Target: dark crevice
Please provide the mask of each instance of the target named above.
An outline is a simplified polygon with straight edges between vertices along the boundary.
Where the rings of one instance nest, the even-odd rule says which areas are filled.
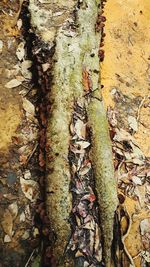
[[[50,266],[50,262],[50,260],[53,261],[50,250],[51,245],[50,228],[50,223],[48,218],[46,214],[46,175],[46,140],[47,118],[49,113],[50,105],[48,98],[48,94],[51,87],[52,76],[51,72],[53,63],[52,59],[55,49],[54,45],[50,50],[48,45],[41,41],[38,37],[34,32],[35,29],[32,29],[30,21],[30,14],[28,9],[29,1],[24,1],[20,15],[23,23],[22,30],[22,34],[25,41],[25,46],[27,59],[32,61],[32,65],[30,69],[32,74],[32,78],[31,83],[33,88],[36,89],[36,94],[33,98],[32,92],[32,88],[29,92],[28,97],[32,103],[34,103],[36,110],[36,116],[38,120],[39,126],[39,136],[37,153],[35,153],[33,160],[38,163],[37,173],[40,191],[40,198],[38,199],[35,207],[34,224],[39,230],[40,235],[39,240],[39,252],[42,256],[42,267]],[[50,67],[47,71],[43,72],[42,64],[49,63]],[[52,262],[51,266],[53,266]]]

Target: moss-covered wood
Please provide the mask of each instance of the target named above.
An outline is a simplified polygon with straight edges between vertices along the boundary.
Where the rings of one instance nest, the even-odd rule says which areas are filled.
[[[55,5],[49,4],[50,11],[45,4],[40,5],[40,9],[39,14],[42,14],[41,8],[46,11],[43,14],[51,14],[52,20],[45,19],[45,25],[41,27],[38,25],[36,32],[42,39],[50,45],[56,44],[55,48],[52,85],[49,97],[52,104],[48,122],[47,135],[47,143],[50,148],[47,154],[47,209],[51,223],[52,229],[54,231],[56,239],[53,243],[53,252],[57,262],[57,266],[74,266],[72,262],[63,256],[71,231],[70,229],[69,218],[71,210],[71,195],[69,191],[70,179],[70,173],[68,161],[68,152],[70,139],[69,126],[71,120],[73,104],[75,99],[84,98],[87,108],[89,124],[92,130],[92,141],[91,158],[95,174],[96,188],[100,210],[100,216],[102,232],[104,241],[103,254],[106,267],[111,267],[111,246],[113,234],[113,218],[117,203],[116,183],[114,177],[114,172],[111,147],[106,116],[99,90],[99,83],[100,77],[98,53],[100,36],[95,30],[96,20],[97,20],[99,0],[91,0],[75,1],[71,0],[69,7],[70,12],[66,11],[66,1],[55,1]],[[56,7],[61,11],[66,12],[61,21],[56,27],[52,24],[53,20],[53,12]],[[34,27],[39,23],[36,9],[34,1],[30,0],[30,4],[31,20]],[[84,70],[88,73],[89,85],[89,91],[87,96],[85,91],[83,77]]]

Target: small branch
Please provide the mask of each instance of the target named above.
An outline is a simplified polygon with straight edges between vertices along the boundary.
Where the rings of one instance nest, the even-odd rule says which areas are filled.
[[[34,249],[31,254],[28,260],[25,265],[25,267],[28,267],[29,264],[36,250],[37,249]]]

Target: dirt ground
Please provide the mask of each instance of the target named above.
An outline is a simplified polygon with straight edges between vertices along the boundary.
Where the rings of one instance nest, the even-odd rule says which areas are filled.
[[[106,35],[104,39],[104,47],[105,55],[104,60],[101,64],[101,76],[102,92],[106,108],[108,109],[108,118],[110,125],[110,132],[112,140],[115,169],[115,174],[118,181],[118,193],[120,204],[118,211],[118,215],[121,234],[122,249],[118,248],[118,264],[123,261],[123,266],[148,267],[150,262],[150,215],[149,211],[150,177],[149,163],[150,155],[150,98],[149,94],[150,82],[149,64],[150,58],[149,44],[150,40],[150,9],[149,0],[108,0],[103,10],[106,19],[104,31]],[[22,22],[18,17],[21,1],[12,0],[12,1],[3,0],[0,4],[0,53],[1,57],[0,66],[0,120],[1,124],[0,129],[0,202],[0,215],[1,219],[0,228],[0,267],[16,266],[39,266],[41,258],[41,237],[46,239],[47,229],[42,230],[41,226],[44,214],[43,207],[43,200],[39,192],[39,185],[38,181],[43,179],[44,165],[44,160],[40,158],[38,147],[40,127],[38,117],[38,109],[37,105],[38,97],[37,88],[32,87],[32,79],[30,68],[32,64],[27,56],[26,50],[21,31]],[[33,256],[33,265],[30,262]],[[37,198],[40,202],[36,205]]]
[[[18,17],[20,9],[20,1],[1,1],[0,6],[0,24],[1,28],[0,37],[0,52],[1,56],[0,67],[1,80],[0,87],[0,119],[1,123],[0,132],[1,137],[0,146],[0,199],[1,203],[0,214],[1,219],[0,230],[0,266],[25,266],[31,253],[36,255],[36,248],[39,247],[39,231],[33,222],[34,215],[36,214],[36,208],[35,203],[39,192],[37,181],[39,177],[40,169],[38,165],[37,154],[36,154],[38,135],[37,135],[39,127],[37,119],[35,117],[35,107],[28,99],[32,101],[36,101],[36,91],[34,87],[30,95],[31,78],[31,74],[29,70],[31,66],[31,62],[27,59],[21,32],[21,22]]]
[[[118,0],[116,1],[110,0],[106,2],[104,10],[104,16],[106,16],[105,29],[106,36],[104,40],[104,47],[105,55],[104,60],[101,65],[101,82],[104,86],[102,89],[105,104],[108,109],[108,117],[111,117],[111,125],[113,129],[112,139],[115,156],[116,175],[118,180],[118,190],[121,194],[121,207],[123,207],[129,220],[129,226],[127,222],[123,216],[122,223],[123,242],[132,266],[145,266],[144,259],[146,259],[147,265],[150,261],[149,240],[150,218],[148,193],[149,195],[149,174],[150,140],[150,97],[149,93],[150,87],[150,52],[149,48],[150,36],[150,8],[149,1],[145,0],[126,1]],[[138,152],[132,150],[132,148],[126,147],[132,138],[139,150]],[[132,157],[128,157],[125,151],[131,153],[131,150],[136,154],[133,156],[139,158],[144,162],[132,161]],[[122,131],[122,137],[117,139],[117,134]],[[119,147],[120,143],[125,145]]]

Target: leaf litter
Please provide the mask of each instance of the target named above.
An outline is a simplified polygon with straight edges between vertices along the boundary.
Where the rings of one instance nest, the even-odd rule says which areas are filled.
[[[98,213],[98,208],[95,194],[93,190],[94,184],[94,180],[92,166],[91,162],[89,158],[89,152],[91,143],[86,125],[87,125],[87,118],[85,105],[83,100],[78,100],[74,105],[74,112],[72,115],[72,121],[70,125],[70,130],[72,137],[70,144],[69,159],[71,169],[72,177],[72,185],[71,189],[73,196],[73,203],[72,214],[74,218],[75,223],[74,230],[67,249],[70,251],[71,250],[75,257],[79,262],[82,258],[84,266],[97,266],[102,260],[102,250],[101,245],[99,224]]]
[[[120,202],[120,206],[118,210],[119,217],[121,223],[125,218],[126,223],[121,225],[121,231],[122,235],[121,238],[124,249],[125,256],[130,265],[135,266],[135,260],[139,259],[139,262],[143,261],[143,263],[149,262],[149,247],[150,237],[149,230],[150,224],[149,220],[150,216],[149,207],[150,192],[146,191],[150,181],[148,177],[150,168],[150,163],[148,158],[146,158],[138,145],[133,135],[138,129],[137,121],[134,117],[130,116],[128,118],[129,125],[133,132],[131,135],[126,129],[117,127],[117,122],[116,117],[117,111],[110,108],[108,110],[108,117],[110,125],[110,134],[112,139],[114,158],[115,170],[115,174],[118,181],[118,191]],[[136,240],[136,246],[131,246],[132,240]],[[137,249],[140,248],[140,251]]]

